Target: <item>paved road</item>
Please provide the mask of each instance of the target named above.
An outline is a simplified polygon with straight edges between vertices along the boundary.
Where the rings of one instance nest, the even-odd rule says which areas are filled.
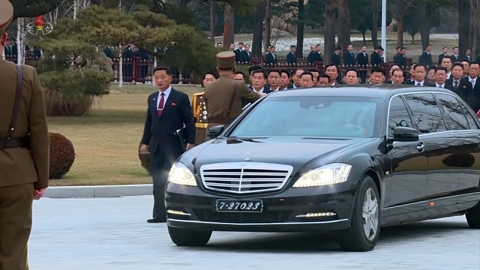
[[[326,235],[229,233],[216,232],[208,246],[200,248],[179,248],[172,244],[167,233],[165,224],[148,224],[144,221],[149,217],[152,200],[150,196],[135,197],[103,199],[43,199],[35,203],[34,228],[30,243],[30,261],[32,270],[165,270],[174,269],[216,270],[233,269],[237,270],[304,269],[346,270],[351,269],[394,270],[398,269],[419,270],[427,269],[440,270],[480,269],[480,231],[468,229],[463,216],[405,226],[383,229],[379,243],[374,251],[366,253],[347,253],[340,251],[337,244]]]

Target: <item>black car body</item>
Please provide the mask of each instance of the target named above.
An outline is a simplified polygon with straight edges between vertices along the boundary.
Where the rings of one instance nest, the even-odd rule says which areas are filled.
[[[471,227],[480,229],[480,123],[473,111],[454,93],[445,89],[384,85],[371,87],[341,87],[287,90],[273,93],[247,108],[225,131],[222,127],[215,127],[210,132],[219,136],[192,149],[180,157],[170,174],[166,190],[167,221],[171,238],[178,245],[203,245],[207,243],[212,231],[247,231],[260,232],[342,230],[339,240],[343,249],[367,251],[374,248],[381,227],[465,214]]]

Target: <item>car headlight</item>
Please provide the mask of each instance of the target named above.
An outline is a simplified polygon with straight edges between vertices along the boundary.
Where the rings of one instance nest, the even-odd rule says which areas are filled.
[[[333,163],[309,171],[301,176],[292,187],[299,188],[311,187],[331,185],[345,182],[347,179],[352,166],[347,164],[337,163]]]
[[[183,164],[179,162],[175,162],[177,163],[174,163],[169,173],[168,180],[169,182],[180,185],[189,186],[197,186],[196,182],[195,177],[191,171]]]

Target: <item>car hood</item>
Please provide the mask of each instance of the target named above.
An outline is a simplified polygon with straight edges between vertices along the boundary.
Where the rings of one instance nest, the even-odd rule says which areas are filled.
[[[351,147],[358,144],[362,144],[372,139],[330,140],[295,140],[286,142],[285,140],[279,141],[269,139],[263,140],[245,141],[226,139],[216,139],[210,143],[197,153],[194,164],[197,170],[203,165],[207,164],[229,162],[260,162],[292,165],[295,170],[301,167],[311,160],[320,157],[326,157],[331,163]]]

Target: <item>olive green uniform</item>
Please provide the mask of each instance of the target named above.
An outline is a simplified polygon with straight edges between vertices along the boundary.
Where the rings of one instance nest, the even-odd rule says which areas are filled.
[[[32,224],[32,206],[34,189],[39,189],[48,187],[49,163],[49,140],[43,95],[38,75],[34,67],[22,65],[20,66],[21,78],[21,92],[18,99],[16,98],[17,88],[17,64],[4,60],[0,56],[0,80],[2,84],[0,88],[0,270],[28,270],[27,243],[30,235]],[[13,16],[13,8],[8,0],[0,0],[0,34],[4,33]],[[12,121],[14,107],[18,110],[16,121]],[[19,100],[18,106],[15,106],[15,100]],[[13,130],[10,126],[14,122]]]
[[[231,76],[221,75],[218,79],[207,86],[205,90],[204,95],[207,105],[207,118],[209,122],[208,127],[219,125],[224,125],[228,126],[233,120],[241,114],[242,110],[243,101],[254,102],[263,96],[254,92],[248,88],[246,84],[240,82],[236,82]],[[222,52],[217,55],[217,67],[221,69],[235,68],[235,54],[231,52]]]

